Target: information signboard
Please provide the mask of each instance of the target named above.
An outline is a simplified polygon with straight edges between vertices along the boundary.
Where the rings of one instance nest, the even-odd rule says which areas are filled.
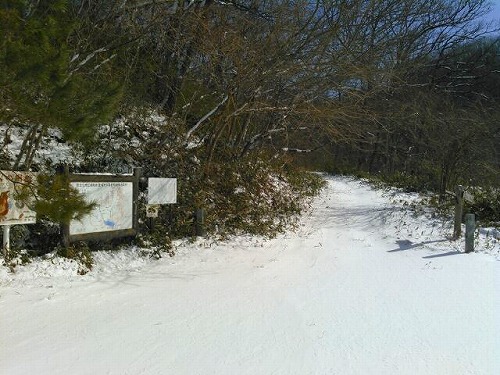
[[[74,220],[70,223],[69,234],[73,235],[89,233],[109,232],[112,231],[132,229],[134,225],[133,220],[133,182],[90,182],[71,182],[71,186],[75,188],[84,196],[86,201],[96,203],[94,210],[80,221]]]
[[[63,235],[63,241],[66,246],[75,241],[104,240],[110,240],[114,238],[136,236],[138,228],[138,204],[139,180],[141,172],[141,168],[134,168],[134,175],[94,174],[70,174],[66,166],[64,173],[68,178],[70,185],[82,194],[87,202],[92,202],[96,205],[93,211],[79,220],[72,220],[69,225],[62,223]]]
[[[20,195],[33,197],[30,201],[34,200],[34,194],[31,194],[36,182],[36,174],[32,172],[4,171],[0,171],[0,225],[32,224],[36,222],[36,214],[29,206],[29,202],[21,201],[16,198]]]

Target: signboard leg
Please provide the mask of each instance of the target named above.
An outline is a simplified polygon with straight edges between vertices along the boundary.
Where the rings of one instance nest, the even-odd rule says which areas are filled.
[[[3,252],[4,260],[6,259],[8,254],[10,250],[10,225],[7,225],[3,226]]]

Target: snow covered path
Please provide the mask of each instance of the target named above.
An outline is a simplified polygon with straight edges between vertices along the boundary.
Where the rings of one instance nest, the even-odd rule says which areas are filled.
[[[98,254],[99,265],[87,276],[61,276],[29,278],[21,273],[15,277],[4,277],[0,292],[0,374],[25,374],[232,374],[500,374],[500,263],[496,256],[484,254],[461,254],[456,250],[462,245],[446,241],[441,229],[434,223],[406,214],[385,195],[357,181],[345,178],[330,178],[328,189],[315,201],[311,214],[303,219],[299,231],[268,240],[246,237],[215,245],[203,242],[179,246],[177,257],[152,261],[107,259],[110,255]],[[27,271],[38,272],[41,264],[26,267]]]

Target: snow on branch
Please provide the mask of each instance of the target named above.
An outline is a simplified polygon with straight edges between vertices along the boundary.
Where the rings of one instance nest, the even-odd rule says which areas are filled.
[[[286,147],[282,148],[282,151],[287,152],[304,153],[309,153],[313,151],[312,149],[303,149],[291,148]]]
[[[315,151],[324,147],[322,144],[321,146],[314,148],[310,149],[306,149],[290,148],[286,147],[282,148],[282,151],[286,152],[301,153],[310,153]]]
[[[190,128],[186,134],[186,142],[188,141],[191,136],[202,124],[204,122],[220,109],[227,101],[228,99],[228,95],[227,95],[222,99],[223,100],[219,103],[211,110],[200,119],[194,126]]]
[[[74,69],[70,71],[65,81],[66,82],[71,78],[73,74],[79,70],[92,59],[98,54],[101,53],[108,51],[108,49],[104,47],[95,50],[90,53],[80,62],[77,65]],[[94,66],[94,70],[98,69],[99,67],[113,58],[115,56],[113,56],[98,64],[95,68]],[[74,62],[79,56],[79,54],[75,54],[72,58],[70,62]]]

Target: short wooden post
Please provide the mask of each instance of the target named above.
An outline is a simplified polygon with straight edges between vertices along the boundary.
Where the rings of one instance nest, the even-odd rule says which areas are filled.
[[[205,225],[205,209],[201,208],[196,210],[195,215],[195,230],[196,236],[203,236],[206,234]]]
[[[474,235],[476,227],[475,222],[475,215],[473,214],[466,214],[465,217],[465,224],[466,228],[465,233],[465,253],[469,253],[474,251]]]
[[[64,223],[60,223],[60,227],[62,238],[62,245],[67,251],[70,245],[70,236],[69,232],[71,231],[69,229],[70,223],[68,222]],[[61,169],[57,172],[63,176],[64,176],[64,180],[68,187],[69,187],[70,183],[69,177],[70,173],[69,166],[68,164],[63,164]]]
[[[463,212],[464,200],[464,189],[462,185],[458,185],[455,189],[455,198],[456,200],[455,205],[454,226],[454,230],[453,239],[458,239],[461,235],[461,229]]]
[[[4,260],[6,260],[10,250],[10,225],[4,225],[3,228],[3,252]]]

